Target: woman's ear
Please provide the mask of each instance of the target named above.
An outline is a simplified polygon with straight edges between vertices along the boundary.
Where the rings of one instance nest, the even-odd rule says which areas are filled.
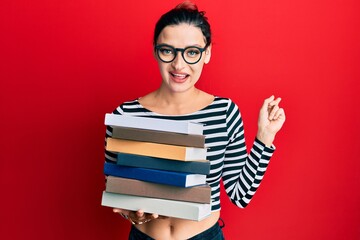
[[[210,62],[211,56],[211,49],[212,45],[210,44],[206,49],[204,53],[205,53],[205,58],[204,63],[207,64]]]

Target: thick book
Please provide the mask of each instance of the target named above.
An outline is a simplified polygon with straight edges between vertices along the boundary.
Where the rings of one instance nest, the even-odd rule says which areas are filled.
[[[172,171],[184,172],[198,174],[203,174],[208,175],[210,172],[210,161],[206,160],[200,161],[177,161],[160,158],[151,157],[131,154],[117,153],[117,164],[125,166],[136,167],[155,169],[161,170]]]
[[[108,192],[147,197],[157,198],[182,201],[202,203],[211,203],[211,187],[208,185],[196,186],[191,188],[187,188],[147,182],[133,179],[110,176],[108,176],[106,183],[106,191]]]
[[[184,134],[188,134],[203,135],[204,124],[189,121],[171,120],[146,117],[127,116],[123,115],[115,114],[105,114],[105,125],[110,126],[114,126],[145,129],[160,131],[181,133]]]
[[[149,142],[168,144],[175,145],[194,147],[203,148],[205,147],[205,136],[203,135],[184,134],[178,133],[151,130],[134,128],[122,127],[113,127],[112,133],[112,137],[114,138],[131,140]]]
[[[108,137],[107,139],[106,150],[114,152],[133,154],[162,158],[169,159],[184,161],[206,160],[207,148],[199,148],[180,146],[147,142],[136,141],[130,140],[117,139]]]
[[[139,168],[123,166],[113,163],[106,162],[104,165],[104,174],[119,177],[135,179],[150,182],[156,183],[176,186],[183,187],[191,187],[206,184],[206,175],[167,171],[157,170],[155,169]]]
[[[203,203],[195,203],[183,201],[170,200],[137,196],[121,194],[113,193],[108,192],[104,191],[102,197],[102,206],[125,209],[134,211],[141,210],[148,213],[155,213],[160,215],[165,216],[184,219],[191,220],[200,221],[211,215],[211,205]]]

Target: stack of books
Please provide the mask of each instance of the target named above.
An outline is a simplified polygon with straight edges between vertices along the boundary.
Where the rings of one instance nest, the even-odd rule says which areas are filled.
[[[199,221],[211,215],[211,188],[206,183],[206,176],[210,171],[210,163],[206,158],[205,137],[203,133],[203,125],[199,123],[142,117],[138,117],[110,114],[105,115],[105,125],[113,127],[112,137],[107,139],[106,150],[117,153],[117,163],[106,162],[104,168],[104,174],[108,176],[105,190],[102,197],[102,206],[126,209],[136,211],[141,209],[145,212],[154,213],[165,216]]]

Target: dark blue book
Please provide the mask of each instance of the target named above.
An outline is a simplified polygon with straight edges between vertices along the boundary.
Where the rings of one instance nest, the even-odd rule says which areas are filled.
[[[183,172],[197,174],[203,174],[208,175],[210,172],[210,161],[206,160],[200,161],[193,161],[187,162],[170,160],[159,158],[145,156],[130,154],[118,153],[117,164],[124,166],[137,167],[155,169],[159,170],[172,171]]]
[[[200,174],[195,174],[176,172],[159,170],[153,169],[141,168],[122,166],[114,163],[110,163],[106,162],[104,166],[104,174],[113,176],[140,180],[150,182],[175,186],[184,187],[190,187],[195,186],[202,185],[206,184],[206,175]]]

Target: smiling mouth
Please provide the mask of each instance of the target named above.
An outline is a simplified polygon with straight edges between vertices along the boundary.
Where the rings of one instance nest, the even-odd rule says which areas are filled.
[[[171,76],[176,80],[181,80],[179,81],[184,80],[190,75],[186,74],[182,74],[174,73],[170,73]]]

